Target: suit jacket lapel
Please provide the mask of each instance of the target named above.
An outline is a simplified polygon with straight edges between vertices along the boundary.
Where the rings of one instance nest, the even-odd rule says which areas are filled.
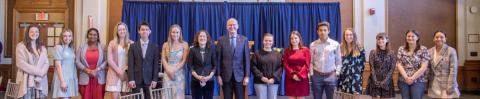
[[[82,53],[81,53],[83,57],[82,62],[83,60],[86,64],[86,66],[84,67],[88,68],[89,67],[88,64],[89,64],[87,60],[86,59],[86,53],[88,49],[88,44],[86,43],[84,43],[82,47],[82,51],[81,49]]]
[[[147,46],[147,49],[145,55],[144,60],[148,59],[149,55],[150,56],[152,55],[147,54],[151,52],[152,48],[153,45],[151,43],[153,42],[149,42]]]
[[[135,50],[138,51],[136,52],[140,54],[136,54],[140,56],[143,61],[143,55],[142,51],[141,42],[139,41],[138,40],[136,44],[135,42]]]
[[[235,50],[241,50],[241,48],[243,44],[242,40],[243,42],[243,37],[239,35],[237,35],[236,43]]]
[[[448,47],[444,46],[443,46],[438,55],[441,55],[436,57],[440,57],[440,59],[438,59],[436,65],[434,66],[439,66],[441,62],[442,64],[444,60],[445,62],[444,56],[447,56],[448,52]],[[435,49],[434,50],[435,52]]]
[[[227,35],[225,35],[223,39],[223,42],[221,42],[225,44],[225,50],[231,52],[229,53],[233,53],[232,48],[231,50],[232,46],[231,44],[230,46],[230,37]]]

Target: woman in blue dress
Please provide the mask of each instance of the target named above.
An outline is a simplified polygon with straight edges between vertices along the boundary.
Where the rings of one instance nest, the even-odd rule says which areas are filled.
[[[188,54],[189,49],[188,44],[187,42],[183,40],[182,34],[180,26],[175,24],[170,27],[168,35],[168,41],[163,44],[161,57],[163,66],[166,75],[164,75],[163,80],[163,86],[167,87],[171,87],[173,90],[173,99],[185,99],[185,84],[184,65],[186,61]]]
[[[73,42],[72,32],[70,29],[66,29],[61,33],[60,38],[61,40],[59,44],[55,46],[55,51],[53,55],[54,57],[54,61],[55,69],[53,85],[52,90],[53,88],[53,98],[62,98],[67,99],[71,97],[77,96],[79,95],[78,91],[78,82],[75,63],[75,55],[74,50],[72,47],[72,40]]]

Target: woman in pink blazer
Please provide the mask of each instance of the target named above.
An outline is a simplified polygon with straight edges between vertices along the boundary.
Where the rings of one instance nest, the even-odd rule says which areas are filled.
[[[120,98],[120,92],[125,92],[127,91],[126,84],[125,79],[126,81],[126,71],[128,67],[127,64],[128,59],[127,56],[129,45],[133,43],[134,42],[129,39],[129,34],[128,29],[126,24],[122,22],[121,22],[116,25],[114,31],[115,29],[114,35],[115,33],[114,39],[109,43],[107,51],[107,57],[108,67],[106,83],[106,91],[111,92],[112,92],[111,97],[112,99],[116,99]]]

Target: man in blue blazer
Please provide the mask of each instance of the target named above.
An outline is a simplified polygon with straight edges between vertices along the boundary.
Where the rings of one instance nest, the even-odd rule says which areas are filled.
[[[237,33],[238,27],[238,21],[234,18],[230,18],[227,22],[227,26],[228,34],[220,37],[217,44],[217,54],[219,65],[220,66],[217,70],[218,81],[223,90],[224,99],[233,99],[233,93],[235,93],[235,99],[245,99],[244,94],[244,86],[248,85],[249,80],[250,68],[250,63],[248,43],[248,39],[242,35]]]

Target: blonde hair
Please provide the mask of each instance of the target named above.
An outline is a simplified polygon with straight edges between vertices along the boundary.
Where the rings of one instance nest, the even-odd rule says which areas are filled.
[[[177,24],[172,24],[174,25],[171,25],[169,29],[167,41],[162,45],[165,47],[165,52],[169,52],[170,52],[171,46],[173,42],[173,38],[172,38],[171,34],[173,30],[173,29],[177,28],[179,30],[180,34],[178,41],[179,39],[179,43],[182,43],[183,45],[184,41],[181,27]],[[169,56],[169,55],[166,55],[168,60]],[[167,53],[163,53],[165,54]]]
[[[347,28],[342,34],[341,51],[341,56],[346,56],[350,54],[351,53],[352,53],[353,58],[354,57],[356,57],[360,55],[360,51],[363,50],[363,47],[358,40],[358,38],[355,31],[354,32],[352,28]],[[351,31],[353,36],[353,39],[351,43],[352,51],[352,52],[349,51],[349,46],[347,45],[347,41],[345,40],[345,36],[347,31]]]
[[[59,41],[58,45],[62,45],[66,44],[64,40],[63,41],[64,35],[65,33],[70,32],[72,37],[72,40],[73,38],[73,33],[71,29],[67,28],[66,27],[60,35],[60,43]],[[72,48],[72,46],[73,40],[72,41],[68,44],[68,47]]]
[[[114,32],[115,36],[114,37],[113,42],[115,42],[113,46],[115,48],[119,45],[117,44],[121,44],[121,42],[119,41],[122,41],[118,39],[120,39],[118,32],[118,28],[121,24],[122,25],[124,26],[126,31],[125,36],[123,39],[124,44],[123,47],[124,49],[128,49],[129,47],[130,40],[129,37],[129,33],[130,35],[128,28],[126,24],[122,22],[119,22],[119,24],[118,22],[114,28]]]
[[[170,43],[170,45],[173,41],[172,42],[173,38],[171,37],[171,33],[175,27],[176,28],[178,29],[180,33],[179,40],[180,43],[183,43],[184,41],[182,33],[182,29],[181,28],[178,24],[173,24],[175,25],[170,26],[169,30],[168,35],[167,43]]]

